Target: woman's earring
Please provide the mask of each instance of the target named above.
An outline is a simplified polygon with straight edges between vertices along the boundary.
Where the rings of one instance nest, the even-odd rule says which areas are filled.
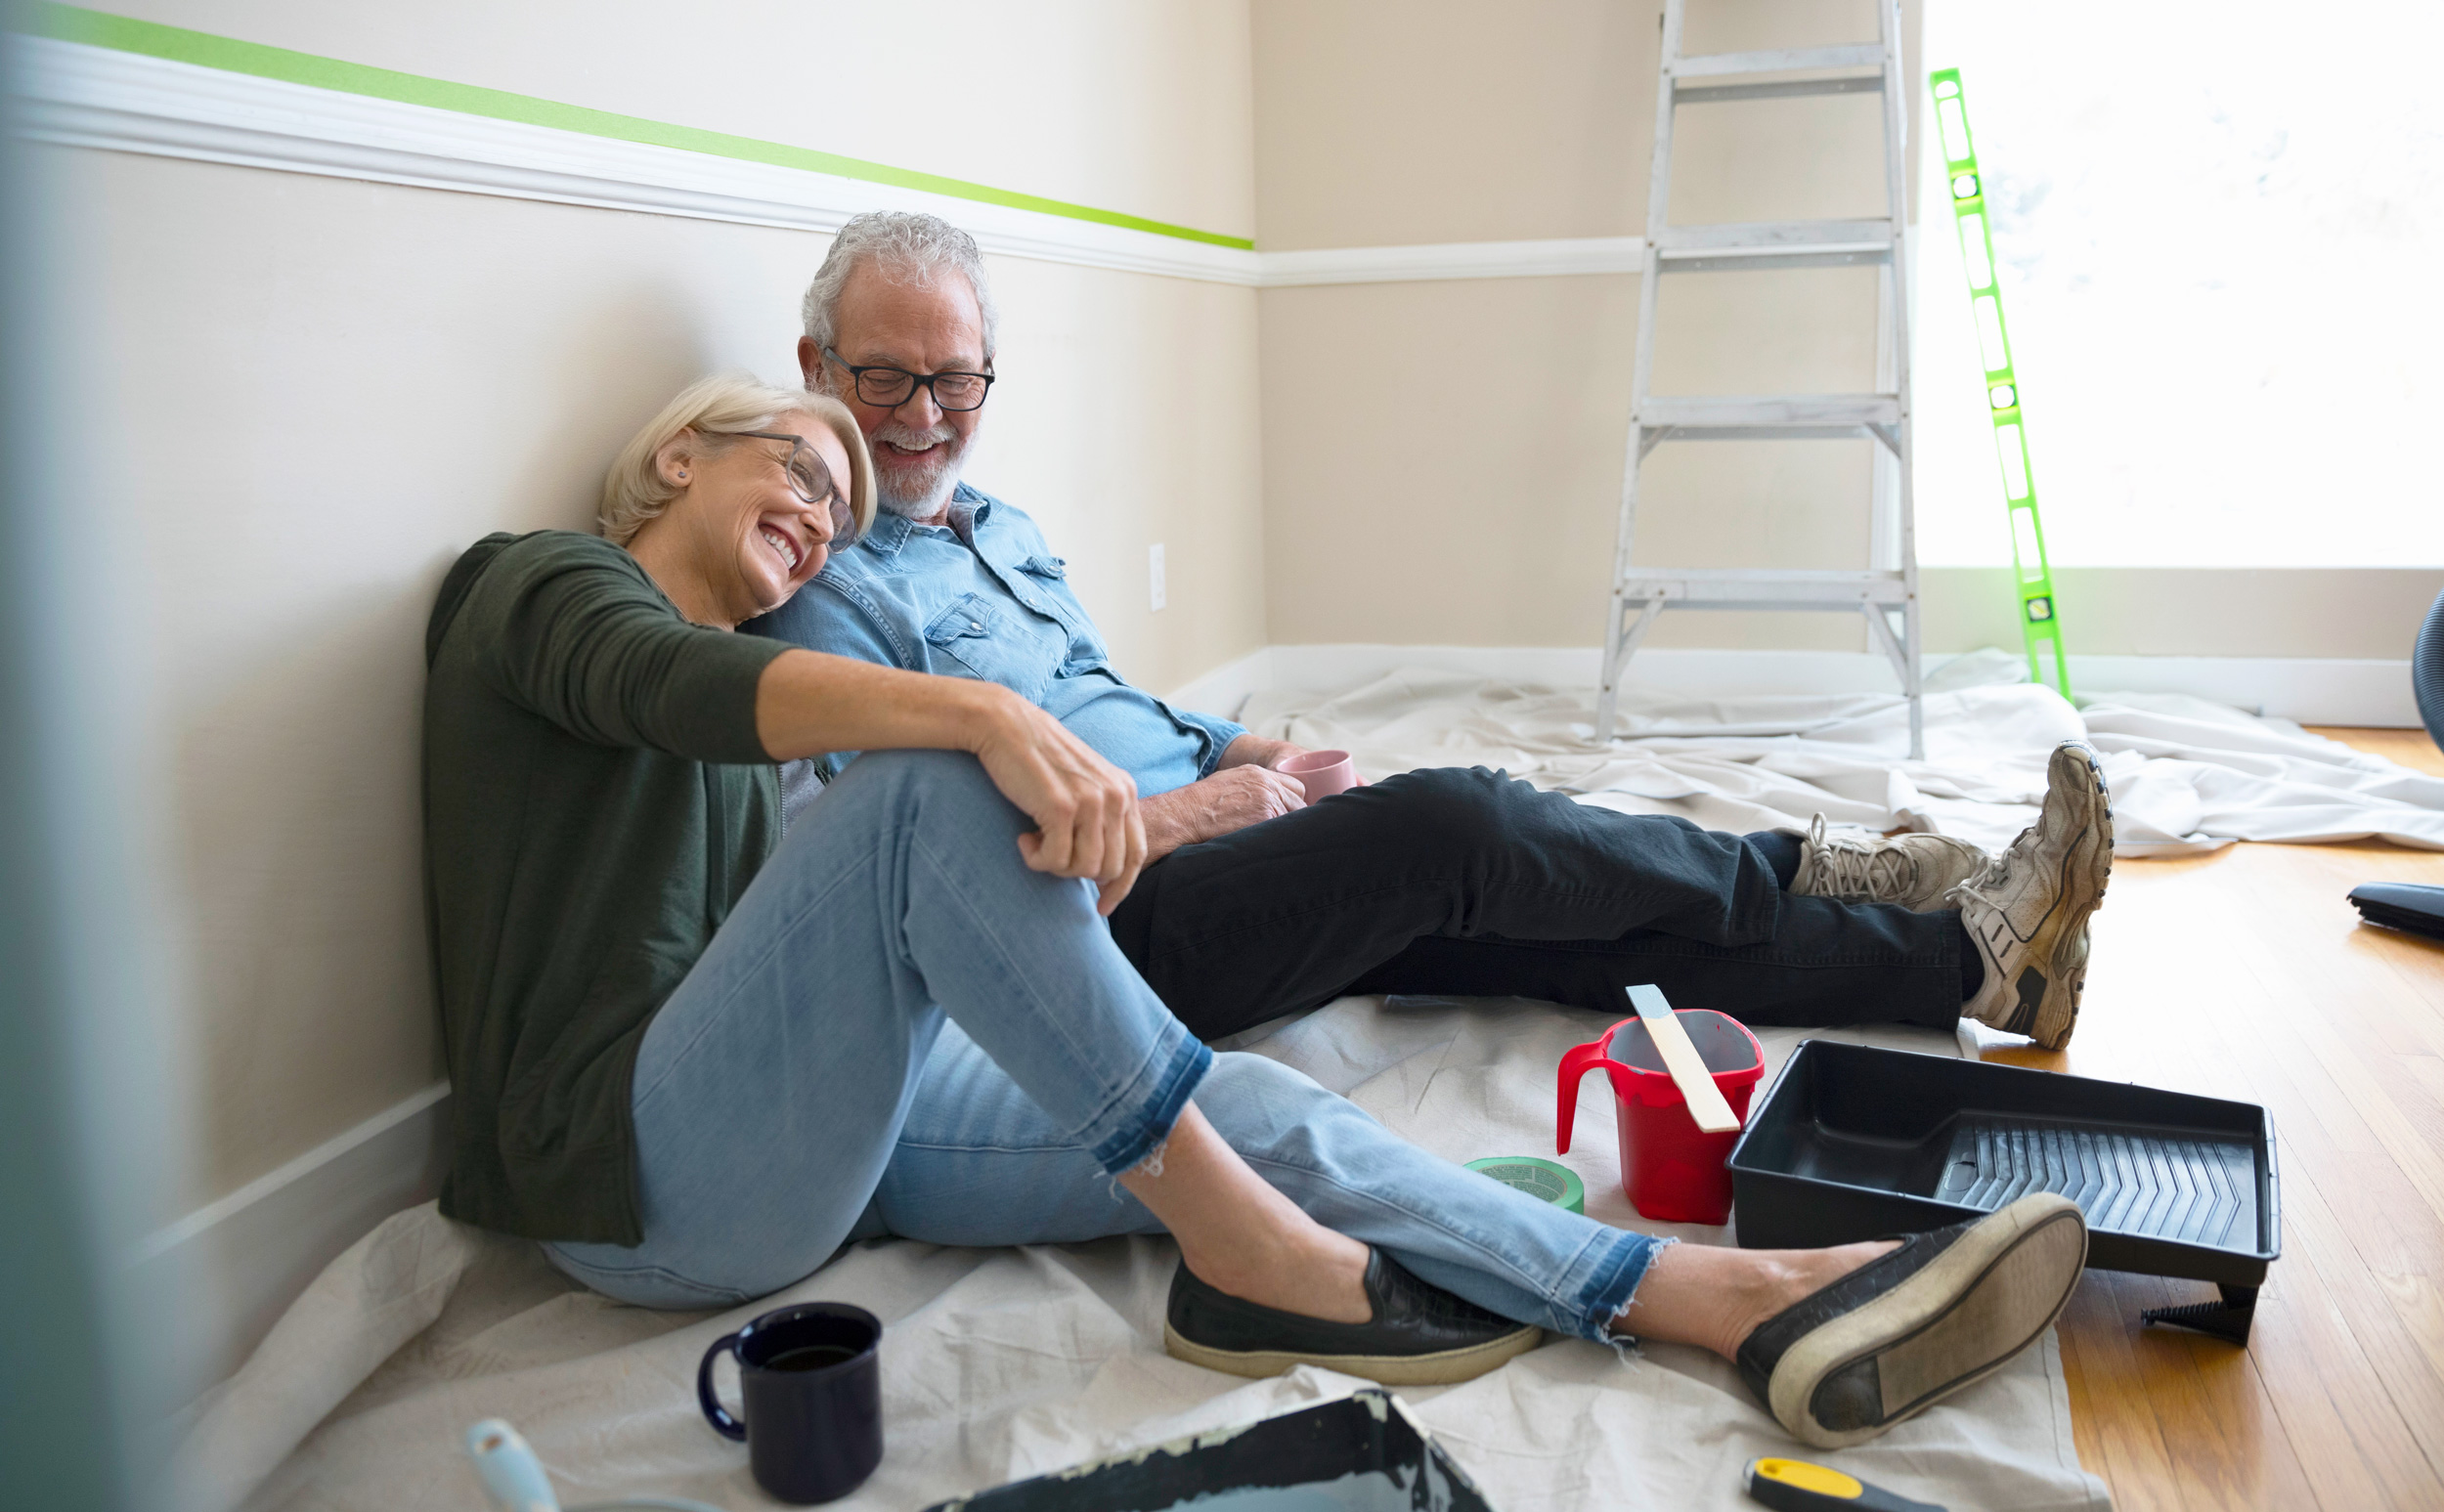
[[[682,469],[678,469],[676,473],[676,477],[683,480],[688,476],[686,470]]]

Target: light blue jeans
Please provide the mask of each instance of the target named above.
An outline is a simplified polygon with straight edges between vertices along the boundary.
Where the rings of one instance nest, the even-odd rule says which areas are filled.
[[[1385,1249],[1418,1275],[1508,1318],[1599,1340],[1651,1263],[1658,1241],[1564,1212],[1406,1144],[1347,1101],[1265,1057],[1209,1052],[1175,1019],[1114,946],[1088,885],[1026,870],[1014,840],[1030,826],[968,756],[905,751],[865,755],[807,809],[645,1032],[632,1090],[645,1240],[636,1247],[571,1242],[546,1246],[563,1272],[621,1301],[662,1308],[730,1307],[802,1279],[850,1240],[889,1234],[964,1247],[1055,1242],[1161,1231],[1154,1215],[1111,1179],[1154,1151],[1191,1097],[1233,1148],[1320,1224]]]

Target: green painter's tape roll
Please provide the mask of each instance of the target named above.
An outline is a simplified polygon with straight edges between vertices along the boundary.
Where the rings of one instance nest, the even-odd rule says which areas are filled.
[[[1509,1187],[1576,1214],[1585,1214],[1586,1191],[1582,1179],[1572,1170],[1549,1160],[1523,1156],[1494,1156],[1466,1162],[1466,1169],[1484,1174]]]

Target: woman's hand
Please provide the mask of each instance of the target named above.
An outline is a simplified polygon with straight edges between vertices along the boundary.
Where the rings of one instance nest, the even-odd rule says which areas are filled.
[[[1100,886],[1099,912],[1108,917],[1127,893],[1148,860],[1146,832],[1139,811],[1134,781],[1040,709],[1017,695],[995,688],[1003,697],[996,700],[972,750],[998,790],[1038,824],[1037,832],[1018,838],[1023,857],[1029,868],[1059,876],[1091,878]]]
[[[1034,870],[1071,878],[1092,878],[1101,887],[1100,911],[1108,917],[1127,893],[1149,858],[1134,782],[1032,703],[995,683],[912,672],[794,648],[769,663],[757,685],[757,732],[767,755],[778,762],[839,751],[912,749],[965,750],[976,756],[998,790],[1038,824],[1037,832],[1018,839],[1024,861]]]

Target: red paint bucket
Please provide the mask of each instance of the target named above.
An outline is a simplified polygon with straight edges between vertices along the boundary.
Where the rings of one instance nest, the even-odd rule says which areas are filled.
[[[1726,1159],[1741,1131],[1707,1133],[1698,1129],[1642,1021],[1633,1016],[1617,1022],[1597,1040],[1566,1052],[1559,1068],[1556,1139],[1559,1152],[1569,1151],[1582,1078],[1590,1070],[1604,1069],[1616,1096],[1621,1176],[1624,1191],[1640,1215],[1655,1221],[1722,1225],[1730,1218],[1733,1186]],[[1764,1071],[1762,1046],[1739,1021],[1711,1010],[1682,1010],[1675,1013],[1729,1106],[1744,1122],[1753,1089]]]

